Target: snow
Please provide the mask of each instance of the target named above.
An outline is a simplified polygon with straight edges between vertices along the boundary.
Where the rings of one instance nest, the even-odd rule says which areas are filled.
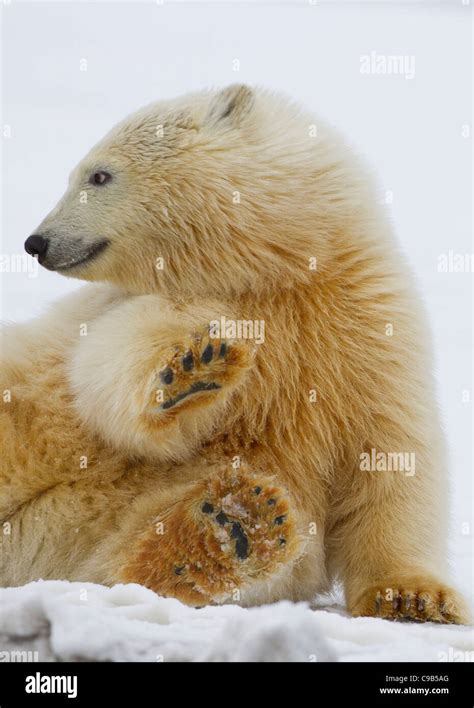
[[[469,627],[439,626],[431,624],[394,623],[372,618],[349,618],[340,608],[312,609],[303,603],[280,602],[274,605],[247,609],[234,605],[193,609],[174,599],[163,598],[138,585],[118,585],[112,588],[86,583],[71,583],[64,581],[38,581],[19,588],[0,589],[0,659],[4,651],[36,651],[35,659],[39,661],[186,661],[229,662],[254,661],[259,662],[396,661],[469,661],[474,657],[473,633]]]
[[[117,120],[143,104],[210,85],[219,86],[238,81],[264,85],[289,94],[335,123],[370,161],[380,177],[381,193],[391,195],[388,206],[400,242],[417,277],[433,326],[439,399],[450,448],[449,474],[452,480],[450,552],[454,581],[468,596],[472,591],[472,272],[439,272],[438,263],[443,253],[471,253],[471,155],[461,127],[472,122],[470,100],[470,9],[459,2],[428,6],[404,4],[283,3],[265,7],[263,3],[68,3],[21,3],[8,3],[3,14],[3,120],[12,133],[2,141],[2,207],[1,255],[20,255],[23,242],[60,198],[70,169]],[[103,587],[47,581],[0,592],[0,648],[34,648],[43,659],[150,660],[243,660],[323,660],[333,655],[342,661],[438,660],[472,651],[472,634],[468,628],[392,623],[375,619],[352,619],[328,598],[323,610],[288,604],[245,610],[234,606],[193,610],[137,586]],[[81,284],[41,269],[33,269],[1,273],[0,319],[22,321],[38,315],[48,304]],[[415,77],[364,76],[359,73],[360,57],[374,51],[415,56]]]

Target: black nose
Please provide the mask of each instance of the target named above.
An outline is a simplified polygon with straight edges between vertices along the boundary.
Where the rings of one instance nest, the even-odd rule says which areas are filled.
[[[40,235],[34,234],[29,237],[25,242],[24,246],[27,253],[33,256],[37,256],[41,262],[41,258],[45,256],[48,248],[48,240]]]

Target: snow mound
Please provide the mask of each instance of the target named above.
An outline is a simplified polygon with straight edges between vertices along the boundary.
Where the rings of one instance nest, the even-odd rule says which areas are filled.
[[[19,660],[18,652],[37,652],[32,656],[39,661],[253,661],[262,662],[297,661],[308,662],[335,661],[435,661],[469,659],[474,655],[472,629],[465,627],[390,623],[379,619],[351,618],[338,609],[313,610],[303,603],[280,602],[274,605],[248,609],[233,606],[190,608],[173,599],[163,598],[138,584],[120,585],[109,588],[89,583],[71,583],[63,581],[37,581],[21,587],[0,589],[0,655],[3,661]]]

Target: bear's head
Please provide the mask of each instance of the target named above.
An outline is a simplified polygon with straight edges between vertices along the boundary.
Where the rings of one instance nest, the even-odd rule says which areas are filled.
[[[179,298],[201,296],[232,297],[270,287],[283,288],[310,278],[310,259],[324,261],[335,226],[333,216],[337,211],[337,223],[352,208],[339,183],[341,155],[329,148],[314,120],[289,101],[269,92],[233,84],[223,90],[201,92],[170,101],[157,102],[125,119],[91,150],[71,174],[67,192],[24,245],[48,269],[83,280],[112,282],[135,294],[158,292]]]

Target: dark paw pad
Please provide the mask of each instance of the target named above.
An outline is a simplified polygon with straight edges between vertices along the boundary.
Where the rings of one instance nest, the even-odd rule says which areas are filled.
[[[169,385],[173,382],[174,376],[173,370],[169,367],[164,368],[160,373],[160,379],[164,384]]]
[[[182,367],[184,371],[190,371],[193,369],[194,365],[194,360],[193,353],[190,351],[183,356],[182,361]]]
[[[236,541],[235,548],[235,552],[239,560],[245,560],[249,555],[249,542],[246,534],[241,524],[236,521],[232,521],[222,510],[215,516],[215,520],[222,528],[228,524],[231,524],[230,533],[230,537]],[[212,506],[206,502],[202,508],[204,511],[204,506],[208,507]]]
[[[227,345],[225,342],[222,342],[220,346],[218,357],[221,358],[225,357],[226,354],[228,350],[228,346]]]
[[[212,360],[213,356],[213,348],[211,343],[209,343],[203,351],[201,355],[201,362],[205,364],[207,364]]]
[[[237,556],[240,560],[244,560],[248,557],[249,553],[248,549],[249,545],[247,537],[240,523],[236,522],[232,523],[231,537],[236,540],[236,552]]]
[[[229,520],[225,513],[221,511],[215,518],[216,518],[216,520],[220,526],[224,526],[225,524],[229,522]]]

